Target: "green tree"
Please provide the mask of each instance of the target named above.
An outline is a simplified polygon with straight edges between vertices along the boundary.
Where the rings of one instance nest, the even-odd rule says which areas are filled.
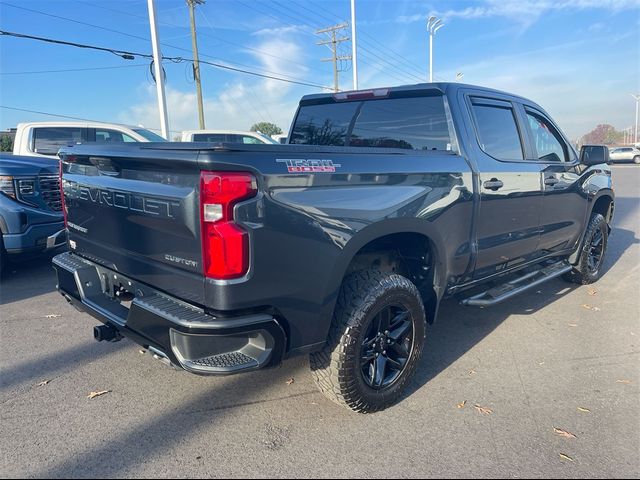
[[[0,151],[3,152],[12,152],[13,148],[13,141],[10,135],[3,134],[5,135],[0,136]]]
[[[282,134],[282,129],[276,125],[272,123],[268,122],[260,122],[253,125],[250,129],[250,131],[255,132],[259,132],[269,136],[273,135]]]

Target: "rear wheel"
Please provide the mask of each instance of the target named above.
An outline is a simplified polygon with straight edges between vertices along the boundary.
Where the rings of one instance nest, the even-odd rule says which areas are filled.
[[[319,389],[334,402],[361,413],[369,413],[385,409],[397,401],[414,372],[421,356],[425,338],[426,326],[425,312],[420,295],[415,285],[403,276],[395,274],[386,274],[376,271],[363,271],[350,275],[343,283],[339,296],[327,344],[321,351],[311,355],[311,368]]]
[[[600,214],[593,214],[589,223],[582,248],[577,263],[572,271],[565,275],[565,279],[572,282],[585,285],[595,282],[601,277],[608,239],[608,226],[604,217]]]

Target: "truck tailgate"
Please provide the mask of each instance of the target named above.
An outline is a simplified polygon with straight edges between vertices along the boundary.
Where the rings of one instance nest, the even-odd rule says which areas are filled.
[[[175,159],[170,152],[161,151],[162,159],[148,158],[148,153],[134,147],[115,147],[103,156],[63,155],[62,172],[70,245],[73,251],[109,268],[187,300],[203,304],[203,285],[199,212],[199,173],[196,151]]]

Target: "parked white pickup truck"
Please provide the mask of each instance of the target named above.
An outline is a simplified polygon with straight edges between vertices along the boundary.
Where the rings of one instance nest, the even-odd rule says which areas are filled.
[[[59,148],[73,144],[92,142],[105,143],[140,142],[162,142],[166,140],[162,137],[144,128],[117,124],[90,122],[32,122],[18,124],[14,141],[13,154],[25,156],[56,158]]]

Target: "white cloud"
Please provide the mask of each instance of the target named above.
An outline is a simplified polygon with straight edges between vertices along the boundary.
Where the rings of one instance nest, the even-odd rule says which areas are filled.
[[[308,31],[309,27],[301,25],[287,25],[289,26],[270,28],[264,28],[252,33],[253,36],[276,35],[281,35],[293,33],[297,33],[304,32]]]
[[[494,17],[504,17],[526,26],[533,24],[544,14],[551,11],[598,9],[613,11],[618,11],[640,7],[640,0],[485,0],[483,5],[461,9],[451,9],[440,11],[435,10],[425,14],[402,15],[395,19],[400,23],[412,23],[425,20],[432,14],[447,20],[453,18],[472,19]]]
[[[238,73],[233,80],[214,90],[205,83],[203,90],[203,102],[206,128],[248,130],[252,124],[262,121],[274,122],[285,131],[289,128],[300,95],[292,92],[294,85],[270,78],[257,79]],[[303,78],[308,69],[300,62],[293,64],[289,59],[293,58],[302,59],[302,49],[297,43],[275,36],[257,45],[249,52],[256,60],[259,66],[253,70],[280,77]],[[179,131],[198,128],[197,104],[195,90],[186,91],[166,85],[167,107],[172,139]],[[139,88],[141,100],[138,104],[131,106],[118,116],[123,123],[142,124],[150,128],[159,128],[159,117],[155,86],[146,85]]]

